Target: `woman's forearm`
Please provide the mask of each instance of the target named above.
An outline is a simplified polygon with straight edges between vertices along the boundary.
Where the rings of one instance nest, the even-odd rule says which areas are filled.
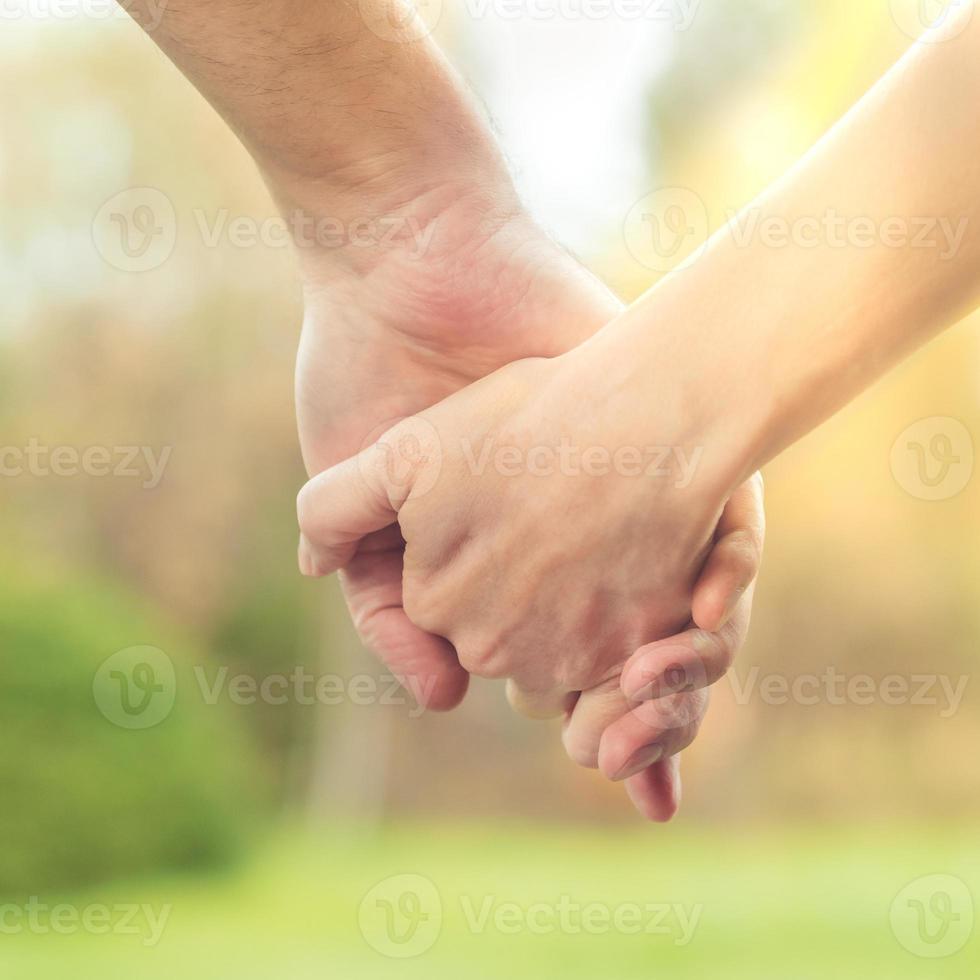
[[[743,446],[733,480],[746,476],[838,410],[899,360],[977,305],[980,288],[980,18],[943,43],[920,43],[787,175],[714,237],[702,257],[671,275],[631,308],[609,334],[626,332],[625,349],[647,351],[660,363],[654,375],[662,378],[664,357],[685,376],[677,379],[692,401],[711,400],[723,413],[727,437]]]

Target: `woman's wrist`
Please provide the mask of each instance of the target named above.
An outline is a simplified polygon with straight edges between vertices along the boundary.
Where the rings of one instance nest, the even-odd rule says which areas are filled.
[[[632,434],[623,438],[661,448],[690,463],[686,481],[701,488],[706,496],[723,500],[765,462],[777,437],[775,394],[749,334],[701,290],[702,272],[688,280],[683,270],[664,281],[569,357],[580,360],[607,392],[604,412],[625,421]]]

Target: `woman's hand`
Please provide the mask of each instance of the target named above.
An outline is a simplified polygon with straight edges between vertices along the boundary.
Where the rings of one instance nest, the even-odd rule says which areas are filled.
[[[576,692],[600,688],[574,705],[568,732],[593,732],[594,752],[572,737],[578,762],[598,764],[598,732],[587,720],[625,713],[618,687],[622,665],[639,647],[683,631],[689,644],[693,587],[699,582],[700,626],[711,630],[724,662],[743,632],[716,633],[757,572],[758,552],[738,545],[761,524],[755,495],[728,525],[718,523],[726,502],[722,461],[685,437],[701,420],[664,403],[653,408],[632,371],[589,343],[564,357],[517,362],[389,431],[375,446],[313,479],[300,495],[301,565],[307,574],[325,574],[343,566],[356,584],[358,563],[371,556],[362,540],[398,522],[406,544],[401,607],[425,633],[446,638],[465,670],[485,677],[509,677],[512,702],[530,714],[548,715],[572,708]],[[663,699],[658,727],[664,760],[692,738],[703,711],[703,701],[688,691]],[[612,731],[608,775],[629,775],[629,755],[652,744],[650,709],[637,726]],[[645,420],[650,416],[661,420],[653,432]],[[652,777],[662,783],[669,766]]]

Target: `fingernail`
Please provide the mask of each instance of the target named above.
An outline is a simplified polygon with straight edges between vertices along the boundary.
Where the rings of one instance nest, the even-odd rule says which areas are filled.
[[[745,589],[737,589],[729,599],[726,605],[716,631],[720,631],[731,620],[744,593]]]
[[[663,755],[663,747],[658,744],[652,744],[644,747],[636,751],[624,765],[613,775],[613,781],[621,781],[644,770],[658,761]]]

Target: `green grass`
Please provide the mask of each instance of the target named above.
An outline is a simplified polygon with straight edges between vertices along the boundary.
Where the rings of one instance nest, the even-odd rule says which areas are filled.
[[[890,927],[889,911],[896,896],[910,881],[929,874],[953,874],[980,896],[980,844],[970,831],[907,830],[727,833],[686,828],[566,829],[413,825],[366,837],[338,830],[281,836],[237,872],[220,877],[184,878],[122,884],[83,895],[44,898],[83,908],[94,903],[143,903],[173,907],[159,942],[150,948],[140,935],[75,933],[67,935],[10,932],[10,918],[0,918],[0,975],[7,980],[295,980],[383,978],[478,980],[561,978],[776,980],[975,977],[980,975],[980,940],[974,935],[948,959],[922,959],[903,948]],[[665,906],[697,917],[689,943],[681,946],[681,922],[673,910],[661,922],[670,931],[656,936],[619,930],[607,918],[617,913],[627,929],[654,924]],[[384,939],[385,902],[408,916],[429,915],[406,944]],[[362,901],[377,883],[397,874],[422,876],[428,883],[406,899],[391,884]],[[574,912],[590,904],[596,917],[589,933]],[[396,960],[375,950],[368,938],[389,950],[420,954]],[[952,912],[965,917],[971,910],[957,897]],[[409,935],[408,919],[395,918],[402,935]],[[567,927],[554,917],[563,902]]]

